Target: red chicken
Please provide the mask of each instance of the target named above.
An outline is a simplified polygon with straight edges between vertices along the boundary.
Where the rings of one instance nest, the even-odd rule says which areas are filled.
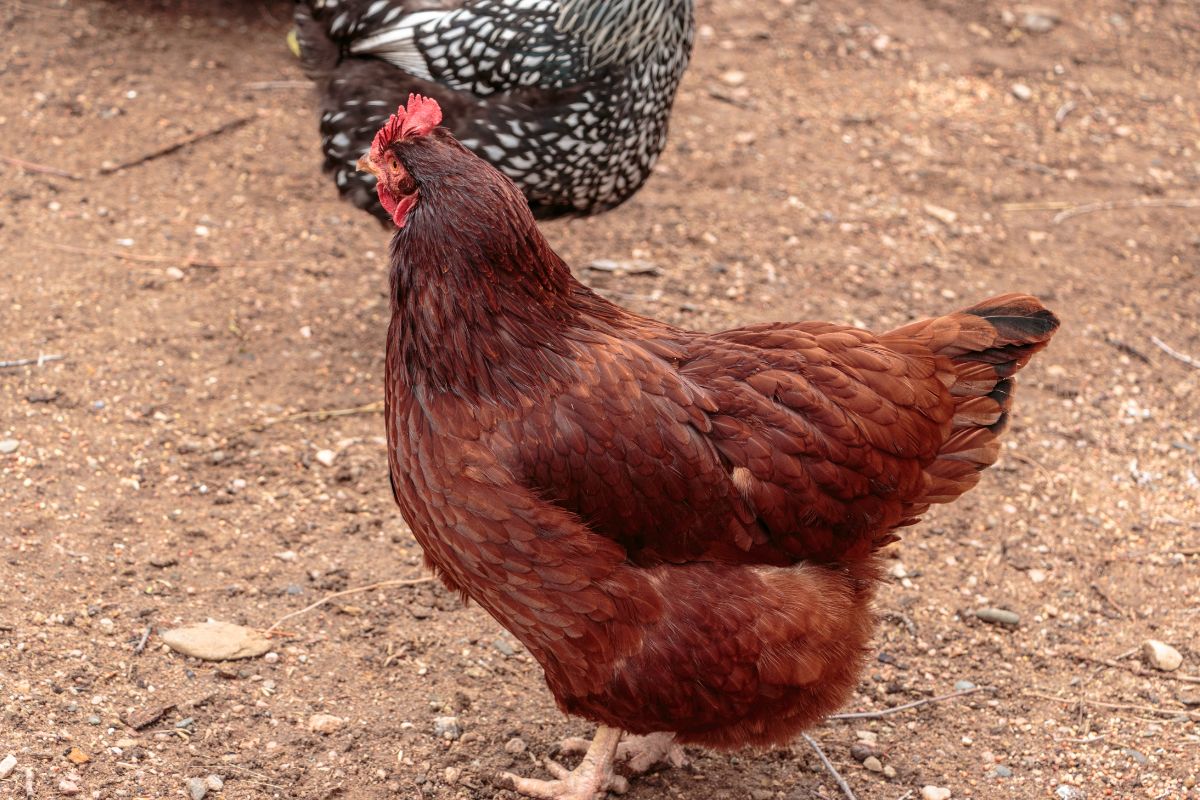
[[[1033,297],[1012,294],[882,334],[821,322],[761,324],[712,334],[681,329],[625,311],[580,285],[541,235],[521,194],[510,180],[464,148],[442,127],[437,103],[413,95],[381,131],[359,166],[377,175],[379,199],[396,224],[390,276],[392,312],[386,351],[386,413],[390,471],[395,497],[433,569],[449,587],[480,604],[521,641],[544,669],[547,682],[561,709],[601,725],[583,763],[571,773],[553,763],[556,781],[509,777],[521,792],[540,798],[589,800],[621,782],[611,771],[622,732],[646,734],[623,748],[642,768],[680,742],[724,748],[781,743],[843,704],[857,681],[874,624],[869,604],[880,573],[876,552],[934,503],[950,502],[969,488],[996,458],[1011,404],[1014,374],[1049,341],[1059,322]]]

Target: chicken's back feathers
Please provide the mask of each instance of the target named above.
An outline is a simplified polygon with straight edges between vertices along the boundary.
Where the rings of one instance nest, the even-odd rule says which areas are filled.
[[[728,747],[777,744],[836,708],[855,686],[872,628],[870,602],[878,577],[877,551],[933,503],[947,502],[970,488],[999,451],[997,439],[1010,412],[1013,376],[1051,338],[1058,321],[1033,298],[1010,295],[882,334],[821,322],[755,325],[711,334],[680,329],[626,312],[580,285],[542,237],[513,184],[439,130],[399,141],[392,150],[419,188],[419,199],[393,241],[392,309],[386,366],[389,461],[397,501],[431,564],[449,586],[476,600],[530,649],[562,709],[636,733],[676,731],[681,741]]]

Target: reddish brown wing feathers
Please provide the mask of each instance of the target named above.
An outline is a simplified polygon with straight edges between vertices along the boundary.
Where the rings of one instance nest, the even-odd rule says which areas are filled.
[[[949,501],[976,483],[978,471],[994,461],[1012,387],[1009,377],[1049,340],[1053,317],[1029,298],[999,298],[979,308],[915,324],[877,338],[867,332],[823,323],[755,326],[704,337],[652,326],[589,339],[577,359],[581,379],[514,422],[505,437],[516,443],[528,482],[545,498],[579,515],[592,529],[622,544],[636,564],[709,560],[772,564],[860,557],[890,540],[894,528],[910,523],[932,503]],[[664,360],[652,345],[673,335],[670,360]]]

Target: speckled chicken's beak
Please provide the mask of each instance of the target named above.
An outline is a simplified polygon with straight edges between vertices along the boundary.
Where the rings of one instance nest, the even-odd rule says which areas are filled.
[[[376,166],[371,159],[369,153],[365,153],[357,162],[356,167],[359,171],[367,172],[379,178],[379,172]]]

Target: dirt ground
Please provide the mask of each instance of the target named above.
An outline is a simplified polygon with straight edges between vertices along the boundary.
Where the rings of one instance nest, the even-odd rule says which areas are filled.
[[[387,232],[338,198],[319,167],[314,102],[285,43],[290,3],[1,0],[0,26],[0,360],[62,356],[41,365],[0,367],[0,754],[17,757],[0,798],[36,797],[155,798],[188,796],[187,779],[217,775],[208,798],[515,798],[494,776],[505,768],[536,776],[562,736],[591,734],[590,724],[558,713],[535,665],[490,618],[430,583],[351,594],[286,621],[271,656],[215,665],[168,652],[157,631],[211,618],[262,628],[332,592],[422,574],[418,549],[388,494],[380,414],[286,415],[367,405],[381,398]],[[605,217],[546,225],[547,234],[585,281],[635,310],[704,329],[771,319],[820,318],[884,328],[1013,289],[1041,295],[1065,323],[1053,346],[1024,373],[1008,450],[975,491],[905,533],[880,596],[877,654],[848,710],[879,710],[977,685],[987,690],[874,719],[827,722],[812,732],[860,800],[916,798],[931,784],[962,798],[1200,798],[1200,677],[1200,585],[1200,370],[1157,344],[1200,359],[1200,9],[1190,0],[1055,2],[1053,14],[997,1],[903,0],[855,5],[844,0],[705,0],[693,64],[681,89],[662,166],[635,200]],[[840,798],[839,789],[802,740],[789,749],[733,755],[690,750],[690,765],[634,781],[628,798]],[[1138,648],[1149,637],[1171,643],[1184,657],[1176,673],[1151,670]],[[243,116],[245,124],[143,164],[120,164]],[[586,268],[594,258],[652,261],[659,274],[614,274]],[[984,606],[1017,612],[1017,627],[986,624],[974,612]],[[457,716],[458,739],[435,736],[435,718]],[[329,734],[309,729],[314,713],[345,721]],[[859,764],[874,739],[879,763]]]

